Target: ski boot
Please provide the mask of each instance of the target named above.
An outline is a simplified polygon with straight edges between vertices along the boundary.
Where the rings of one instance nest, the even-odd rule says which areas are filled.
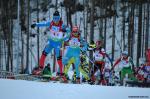
[[[80,84],[80,77],[76,77],[76,84]]]
[[[105,79],[101,79],[99,82],[99,84],[103,85],[107,85],[107,81]]]
[[[104,75],[99,76],[101,77],[99,83],[99,84],[103,85],[107,85],[107,81],[105,80]]]
[[[33,75],[41,75],[43,70],[43,67],[42,69],[39,65],[39,67],[35,67],[32,72]]]
[[[82,82],[84,82],[84,83],[88,81],[84,78],[82,78]]]
[[[60,82],[64,83],[68,83],[69,78],[68,75],[62,74],[60,80]]]
[[[90,85],[94,85],[96,80],[96,78],[93,74],[92,76],[88,82]]]

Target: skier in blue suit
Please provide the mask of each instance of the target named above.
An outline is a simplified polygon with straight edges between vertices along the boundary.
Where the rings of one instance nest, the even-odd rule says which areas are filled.
[[[71,36],[70,37],[68,41],[69,42],[69,46],[66,48],[66,52],[63,58],[63,64],[65,65],[65,69],[69,67],[66,66],[73,57],[74,59],[74,63],[76,75],[76,82],[79,83],[80,83],[80,74],[79,70],[80,60],[80,54],[81,50],[84,51],[87,49],[87,44],[80,35],[79,31],[77,26],[74,26],[72,30]],[[67,75],[66,73],[68,72],[66,72],[65,75]]]
[[[39,67],[33,70],[33,74],[37,75],[41,74],[42,71],[44,67],[44,64],[46,57],[52,50],[53,49],[55,50],[55,54],[57,58],[57,62],[59,66],[59,70],[60,70],[58,73],[60,76],[63,75],[63,69],[62,58],[61,49],[63,41],[65,41],[70,35],[70,29],[65,25],[64,25],[62,20],[61,19],[58,11],[55,11],[53,15],[53,19],[50,23],[50,21],[37,23],[36,24],[32,24],[31,27],[34,28],[35,26],[40,27],[45,27],[45,26],[49,27],[49,34],[48,34],[49,36],[47,44],[44,49],[40,58],[39,65]]]

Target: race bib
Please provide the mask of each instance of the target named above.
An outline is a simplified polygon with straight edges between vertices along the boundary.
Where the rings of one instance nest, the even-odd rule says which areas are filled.
[[[95,61],[102,61],[103,59],[103,55],[98,52],[100,51],[96,51],[94,55]]]
[[[63,33],[61,32],[59,32],[59,27],[53,26],[52,27],[51,31],[50,29],[49,37],[53,39],[54,40],[61,40],[63,37]]]
[[[73,47],[80,47],[80,43],[78,39],[79,38],[73,38],[69,41],[69,45]]]
[[[55,32],[59,32],[59,30],[60,28],[56,26],[52,26],[51,30]]]
[[[128,64],[130,63],[124,60],[123,59],[120,63],[121,66],[125,67],[129,67],[130,65]]]

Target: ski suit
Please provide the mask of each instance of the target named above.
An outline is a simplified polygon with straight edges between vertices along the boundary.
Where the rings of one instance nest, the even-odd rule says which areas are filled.
[[[99,48],[94,48],[94,59],[95,61],[94,70],[92,74],[92,81],[95,81],[96,77],[95,79],[95,76],[94,76],[98,69],[100,70],[100,82],[104,81],[104,72],[105,60],[106,54],[103,48],[101,47]]]
[[[71,63],[73,63],[75,67],[76,77],[79,78],[80,78],[79,66],[80,64],[80,50],[86,50],[87,48],[86,42],[85,44],[84,41],[80,35],[76,36],[71,35],[71,37],[69,39],[69,46],[67,46],[65,55],[64,55],[63,59],[63,63],[65,66],[65,74],[66,76]]]
[[[134,64],[131,57],[128,56],[127,58],[122,57],[118,59],[115,63],[113,67],[116,67],[118,65],[121,71],[119,72],[121,73],[120,80],[123,81],[123,80],[126,76],[126,74],[128,74],[128,78],[131,80],[136,80],[134,76],[134,71],[133,73],[134,65]]]
[[[49,27],[48,40],[47,45],[46,45],[40,58],[40,63],[39,61],[40,68],[44,68],[44,64],[46,56],[52,51],[53,48],[55,53],[55,54],[57,58],[57,62],[59,66],[60,72],[61,75],[63,72],[63,67],[62,60],[61,49],[63,41],[65,41],[69,36],[70,31],[69,28],[66,28],[65,32],[63,29],[63,25],[64,25],[61,19],[57,25],[56,23],[52,21],[50,22],[51,21],[46,22],[36,23],[36,26],[39,27],[47,26]]]
[[[144,79],[147,81],[145,82],[150,82],[150,65],[147,65],[143,67],[144,77]]]

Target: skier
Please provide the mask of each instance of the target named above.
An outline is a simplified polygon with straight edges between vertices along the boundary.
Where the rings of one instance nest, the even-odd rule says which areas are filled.
[[[48,26],[49,28],[49,36],[47,44],[42,53],[41,58],[40,56],[39,66],[37,70],[33,70],[33,74],[37,75],[41,74],[42,70],[43,70],[44,66],[45,59],[46,57],[52,50],[53,48],[55,51],[55,53],[57,58],[57,62],[59,66],[60,72],[57,73],[61,75],[59,76],[63,75],[63,68],[62,59],[61,50],[62,42],[69,37],[69,32],[70,34],[69,28],[66,27],[66,25],[64,25],[62,20],[61,19],[58,11],[55,11],[53,15],[53,19],[50,23],[50,21],[46,22],[44,22],[33,24],[31,26],[33,29],[36,25],[37,27]]]
[[[147,63],[146,64],[145,71],[147,72],[145,78],[146,78],[146,82],[150,82],[150,48],[148,49],[147,49],[146,53],[146,57]]]
[[[134,64],[132,58],[129,56],[127,51],[123,51],[122,54],[122,56],[118,59],[116,61],[113,66],[112,70],[116,69],[114,68],[118,66],[120,69],[120,74],[121,72],[120,78],[121,82],[120,82],[122,86],[123,84],[123,82],[125,78],[127,79],[134,80],[135,82],[136,78],[134,76]]]
[[[142,69],[144,73],[144,81],[146,82],[150,82],[150,49],[147,49],[146,52],[146,61],[145,65],[143,65]]]
[[[95,63],[94,68],[91,79],[93,84],[94,82],[95,84],[96,77],[95,79],[95,74],[99,69],[100,71],[100,79],[98,84],[101,84],[106,85],[106,81],[104,77],[104,72],[105,60],[106,54],[104,48],[102,46],[102,41],[98,40],[97,42],[96,40],[96,48],[93,49],[94,53],[94,58],[95,62],[93,63]]]
[[[63,58],[63,63],[65,67],[65,75],[67,75],[68,68],[71,67],[68,65],[69,61],[73,58],[74,59],[74,63],[76,75],[76,83],[80,83],[80,74],[79,70],[80,60],[80,50],[86,50],[87,48],[87,46],[85,42],[81,36],[80,35],[79,30],[77,26],[75,26],[72,28],[72,32],[70,37],[68,41],[69,42],[69,46],[66,48],[66,52]]]

